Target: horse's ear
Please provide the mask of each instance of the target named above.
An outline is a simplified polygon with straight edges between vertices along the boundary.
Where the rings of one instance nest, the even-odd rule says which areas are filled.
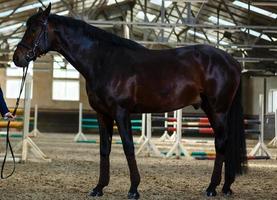
[[[48,6],[43,12],[43,17],[48,18],[49,15],[51,10],[51,4],[50,2]]]
[[[38,11],[38,13],[42,13],[43,11],[41,7],[40,7]]]

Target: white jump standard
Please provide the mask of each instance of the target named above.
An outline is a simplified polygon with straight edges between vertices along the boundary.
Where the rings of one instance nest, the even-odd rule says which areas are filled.
[[[74,138],[74,140],[75,142],[80,141],[88,141],[87,137],[86,137],[82,131],[82,109],[83,105],[81,102],[79,105],[79,121],[78,132]]]
[[[137,154],[141,153],[144,148],[148,149],[147,150],[147,154],[149,157],[151,153],[152,153],[157,156],[162,157],[164,156],[158,149],[152,141],[151,139],[152,135],[152,123],[151,114],[146,114],[146,139],[142,145],[141,145],[136,154],[139,155]]]
[[[275,111],[275,137],[270,141],[268,145],[272,146],[277,147],[277,108]]]
[[[159,139],[159,141],[163,141],[162,142],[170,139],[170,135],[168,134],[168,130],[166,129],[168,126],[168,121],[166,120],[168,117],[168,113],[165,113],[164,115],[165,121],[164,122],[164,126],[165,128],[164,133]]]
[[[147,139],[145,134],[146,130],[145,131],[146,127],[146,114],[143,113],[142,115],[141,130],[141,135],[137,142],[137,144],[141,144],[143,142]]]
[[[259,100],[260,114],[259,113],[260,121],[260,131],[259,140],[255,147],[252,150],[249,154],[249,156],[268,156],[270,159],[271,155],[269,151],[264,142],[264,95],[260,94],[259,96]]]
[[[40,131],[39,131],[37,127],[38,113],[38,108],[37,104],[35,104],[34,117],[34,126],[33,130],[29,133],[30,135],[35,137],[40,136],[42,135]]]
[[[24,128],[23,132],[22,151],[22,161],[25,162],[27,161],[28,147],[30,147],[31,152],[34,154],[36,158],[42,161],[51,162],[51,159],[48,158],[33,141],[29,136],[29,127],[30,117],[31,97],[31,85],[32,79],[31,81],[31,76],[28,74],[26,78],[25,88],[25,92],[24,107],[25,107],[24,112]]]
[[[166,157],[168,157],[172,156],[175,151],[175,153],[177,158],[180,158],[183,154],[185,157],[186,158],[191,158],[190,154],[187,151],[184,147],[181,142],[182,136],[182,109],[178,109],[180,110],[177,110],[177,129],[175,139],[174,145],[172,147],[166,155]]]

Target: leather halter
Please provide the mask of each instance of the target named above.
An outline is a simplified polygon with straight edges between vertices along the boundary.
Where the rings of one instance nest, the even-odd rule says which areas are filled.
[[[44,20],[46,21],[41,21],[41,25],[42,27],[40,33],[35,42],[34,46],[32,47],[28,44],[27,44],[22,41],[19,42],[18,46],[20,46],[29,50],[24,58],[29,62],[36,59],[36,53],[37,48],[39,45],[43,36],[44,36],[44,45],[46,48],[46,44],[48,37],[47,30],[48,20]]]

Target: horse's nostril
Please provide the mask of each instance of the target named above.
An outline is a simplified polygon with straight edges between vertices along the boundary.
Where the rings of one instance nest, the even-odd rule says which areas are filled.
[[[19,65],[20,59],[18,55],[16,54],[13,55],[13,60],[14,64]]]
[[[18,62],[18,56],[14,55],[13,58],[13,62],[16,62],[14,63]]]

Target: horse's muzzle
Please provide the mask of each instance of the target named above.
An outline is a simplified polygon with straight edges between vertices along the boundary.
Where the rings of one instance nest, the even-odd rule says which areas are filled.
[[[18,67],[27,67],[29,63],[29,62],[26,58],[26,56],[25,56],[17,49],[14,54],[13,56],[13,60],[14,64]]]

